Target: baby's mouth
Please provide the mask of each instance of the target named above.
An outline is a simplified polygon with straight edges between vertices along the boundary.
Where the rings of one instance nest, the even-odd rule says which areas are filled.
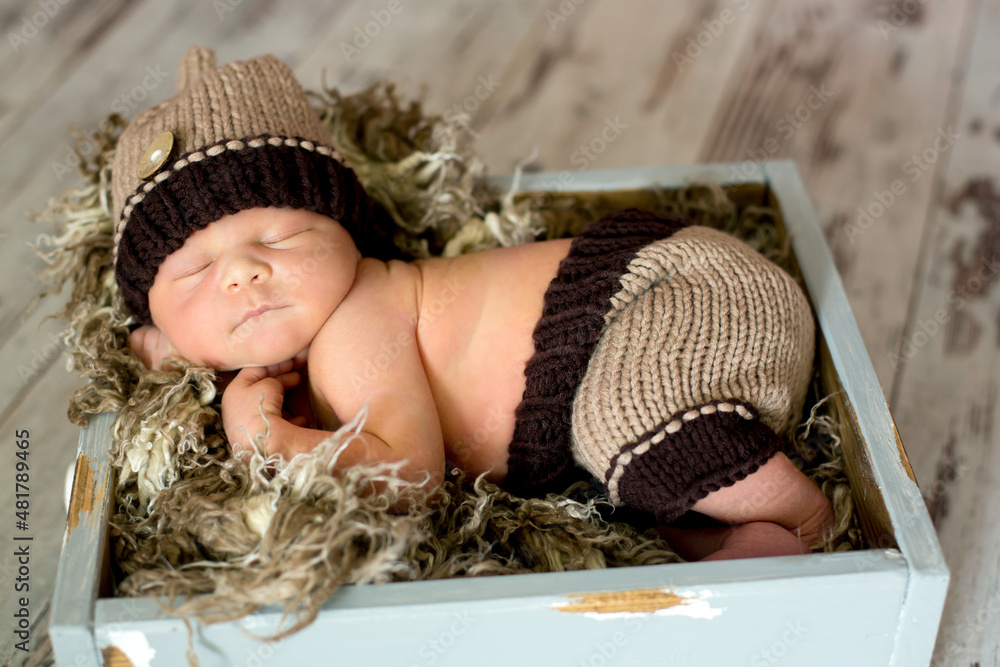
[[[252,323],[255,319],[268,312],[286,307],[284,306],[265,305],[246,312],[242,318],[236,328],[237,329],[248,323]]]

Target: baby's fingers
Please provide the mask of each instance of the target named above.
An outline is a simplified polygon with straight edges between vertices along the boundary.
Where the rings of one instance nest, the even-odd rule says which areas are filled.
[[[270,365],[265,367],[265,370],[268,377],[275,377],[287,373],[293,369],[293,360],[290,359],[285,361]]]
[[[222,398],[223,415],[230,414],[235,410],[256,412],[262,400],[265,413],[280,414],[280,409],[284,400],[284,386],[277,378],[267,377],[257,379],[259,375],[256,371],[264,371],[260,368],[242,370],[226,389]]]
[[[278,375],[273,378],[280,382],[284,389],[289,389],[298,386],[301,382],[301,374],[297,372],[289,372]]]
[[[247,388],[266,379],[279,377],[286,374],[290,374],[292,366],[291,359],[287,361],[264,367],[245,367],[239,371],[236,377],[232,380],[231,385],[243,388]]]

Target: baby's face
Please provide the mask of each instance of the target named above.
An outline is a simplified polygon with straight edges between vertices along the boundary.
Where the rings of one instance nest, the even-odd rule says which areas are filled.
[[[314,212],[275,208],[259,208],[228,215],[189,236],[182,247],[170,255],[159,268],[148,297],[153,322],[185,359],[220,370],[233,370],[250,366],[264,366],[290,359],[305,350],[353,285],[360,255],[349,234],[334,220]]]

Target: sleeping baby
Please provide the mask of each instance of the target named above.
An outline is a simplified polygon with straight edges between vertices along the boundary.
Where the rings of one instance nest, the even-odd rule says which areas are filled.
[[[805,553],[820,542],[833,521],[829,500],[781,451],[783,440],[797,424],[812,373],[814,324],[807,300],[791,277],[734,237],[672,216],[631,209],[613,213],[590,225],[581,236],[444,258],[403,261],[393,245],[385,211],[370,200],[335,148],[289,68],[272,56],[216,67],[213,52],[192,47],[178,69],[178,95],[141,113],[120,136],[113,169],[116,277],[127,307],[140,326],[130,336],[130,348],[151,368],[174,356],[221,371],[238,371],[221,398],[224,430],[237,456],[265,435],[267,452],[288,458],[312,449],[366,407],[363,431],[336,459],[341,468],[365,462],[401,462],[401,476],[429,490],[442,481],[449,463],[524,495],[559,486],[581,467],[598,479],[611,502],[653,515],[673,547],[686,557],[711,559]],[[668,526],[690,510],[709,516],[719,527],[696,531]]]

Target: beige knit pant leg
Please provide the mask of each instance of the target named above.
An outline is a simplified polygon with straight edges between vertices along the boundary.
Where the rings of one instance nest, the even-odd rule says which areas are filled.
[[[636,506],[666,521],[676,518],[707,493],[740,480],[772,456],[798,422],[812,370],[815,328],[807,299],[790,275],[735,238],[711,228],[692,226],[640,250],[621,279],[621,290],[612,297],[605,327],[573,403],[572,446],[575,459],[605,484],[612,503]]]

